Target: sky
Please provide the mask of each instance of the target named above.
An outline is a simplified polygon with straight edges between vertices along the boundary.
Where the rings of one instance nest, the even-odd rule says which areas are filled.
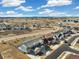
[[[79,0],[0,0],[0,17],[79,17]]]

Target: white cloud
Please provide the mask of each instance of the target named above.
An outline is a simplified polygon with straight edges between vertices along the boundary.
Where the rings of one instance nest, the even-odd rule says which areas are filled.
[[[14,11],[7,11],[6,13],[7,15],[5,16],[8,16],[15,17],[13,16],[18,17],[23,16],[23,14],[22,13],[18,13]]]
[[[76,7],[75,8],[75,9],[79,9],[79,6],[78,6]]]
[[[61,12],[53,10],[47,9],[42,10],[44,11],[39,12],[39,15],[42,16],[52,16],[56,17],[69,16],[73,16],[64,12]]]
[[[70,0],[48,0],[47,5],[50,6],[57,6],[68,5],[72,3],[72,1]]]
[[[25,0],[2,0],[2,2],[0,2],[0,4],[1,4],[6,7],[17,6],[22,5],[20,4],[25,3]]]
[[[47,4],[45,5],[41,5],[43,6],[36,8],[38,9],[42,8],[47,7],[60,6],[68,5],[72,4],[72,0],[47,0]]]
[[[2,15],[0,16],[7,17],[23,17],[25,15],[21,14],[17,14],[15,15]]]
[[[17,13],[14,11],[7,11],[6,14],[9,15],[13,15]]]
[[[45,9],[42,11],[38,13],[41,14],[52,14],[50,13],[54,11],[49,9]]]
[[[20,6],[18,7],[14,10],[18,10],[29,11],[34,11],[34,10],[31,6],[23,7],[25,6]]]
[[[4,12],[0,12],[0,17],[23,17],[24,15],[25,14],[14,12],[16,11],[8,11]]]

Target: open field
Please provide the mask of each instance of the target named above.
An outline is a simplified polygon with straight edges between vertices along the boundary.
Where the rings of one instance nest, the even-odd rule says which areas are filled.
[[[25,55],[18,50],[14,47],[9,47],[11,48],[6,50],[2,52],[1,53],[1,54],[3,58],[4,59],[31,59],[26,55]]]

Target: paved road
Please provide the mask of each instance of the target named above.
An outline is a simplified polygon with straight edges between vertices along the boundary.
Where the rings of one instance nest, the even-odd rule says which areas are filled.
[[[63,44],[56,50],[50,55],[45,59],[57,59],[57,58],[61,53],[65,51],[69,51],[79,54],[79,51],[74,50],[69,47],[68,44],[65,43]],[[74,39],[75,40],[78,36],[79,38],[79,35],[75,36],[74,36],[67,41],[71,43],[72,43]]]
[[[20,38],[29,37],[29,36],[37,36],[38,35],[40,36],[41,35],[47,34],[47,33],[54,32],[55,30],[45,30],[45,31],[35,32],[35,33],[30,33],[30,34],[22,34],[22,35],[12,36],[12,37],[0,38],[0,42],[2,42],[4,40],[4,41],[15,40],[15,39],[20,39]],[[57,31],[57,30],[56,31]]]
[[[77,35],[72,37],[67,41],[70,43],[72,43],[75,39],[79,37],[79,35]]]

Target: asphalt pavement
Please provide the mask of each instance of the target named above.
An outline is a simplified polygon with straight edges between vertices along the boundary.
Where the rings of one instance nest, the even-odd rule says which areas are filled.
[[[57,50],[56,50],[51,54],[45,58],[48,59],[57,59],[57,57],[61,55],[62,52],[67,51],[73,52],[79,54],[79,51],[77,51],[73,49],[71,49],[67,43],[62,44]],[[78,37],[79,37],[79,35],[75,36],[74,36],[69,39],[68,42],[71,44],[73,41],[74,40]]]

